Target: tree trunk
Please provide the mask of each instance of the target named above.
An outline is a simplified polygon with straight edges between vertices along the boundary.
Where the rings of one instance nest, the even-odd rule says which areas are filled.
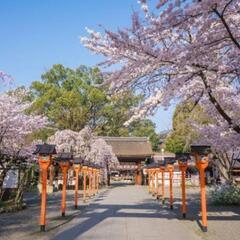
[[[110,186],[111,182],[110,184],[110,173],[107,173],[107,186]]]
[[[238,125],[233,124],[233,119],[228,115],[214,96],[211,89],[210,85],[207,83],[207,79],[203,72],[201,70],[200,75],[200,76],[203,81],[205,88],[206,88],[209,99],[209,100],[213,105],[217,111],[223,118],[228,123],[229,127],[239,134],[240,134],[240,126]]]
[[[216,157],[217,157],[213,162],[213,163],[219,171],[220,175],[226,182],[230,184],[234,183],[234,178],[232,174],[232,168],[234,164],[233,165],[234,159],[232,158],[230,159],[227,154],[228,153],[219,153],[215,152]]]
[[[110,171],[109,164],[106,165],[107,175],[107,186],[110,186],[111,182],[110,181]]]
[[[4,180],[6,176],[7,172],[4,168],[0,174],[0,199],[1,201],[4,191],[3,186]]]
[[[21,172],[23,172],[23,176],[21,177],[20,175],[20,181],[18,189],[14,200],[15,204],[20,206],[21,204],[22,206],[23,198],[23,194],[26,188],[29,184],[31,181],[31,176],[32,168],[28,168],[30,169],[25,169]]]

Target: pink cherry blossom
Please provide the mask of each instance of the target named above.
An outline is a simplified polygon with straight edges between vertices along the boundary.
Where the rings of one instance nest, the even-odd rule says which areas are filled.
[[[115,155],[112,150],[111,146],[106,143],[103,139],[95,137],[92,132],[90,128],[87,126],[78,132],[66,129],[67,130],[58,131],[52,136],[48,139],[48,143],[55,144],[58,152],[64,151],[66,152],[73,151],[74,155],[82,158],[89,162],[98,163],[105,167],[107,165],[112,167],[114,164],[119,163]]]
[[[10,83],[12,81],[12,77],[4,72],[0,70],[0,79],[2,82],[6,84],[6,83]]]
[[[146,115],[154,114],[159,105],[168,108],[171,103],[189,102],[201,105],[211,119],[211,124],[196,127],[203,141],[208,142],[219,151],[228,151],[232,153],[232,149],[238,149],[240,132],[240,86],[239,82],[240,70],[240,16],[239,12],[240,4],[239,0],[210,0],[194,1],[166,0],[156,1],[156,9],[151,11],[147,0],[141,1],[143,14],[133,13],[131,27],[112,32],[106,29],[103,34],[88,29],[88,37],[83,37],[81,40],[84,45],[95,53],[105,55],[105,61],[99,64],[108,70],[105,83],[109,88],[110,93],[117,93],[131,88],[145,97],[144,101],[137,108],[133,108],[133,113],[127,124]]]
[[[19,97],[12,95],[10,96],[6,94],[0,94],[0,150],[1,154],[18,155],[31,155],[31,144],[28,140],[27,137],[34,132],[46,126],[48,122],[46,117],[38,115],[29,115],[24,112],[31,106],[31,103],[23,103]]]

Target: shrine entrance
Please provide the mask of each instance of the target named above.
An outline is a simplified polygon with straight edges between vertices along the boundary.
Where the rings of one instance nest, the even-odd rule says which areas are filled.
[[[117,170],[119,170],[120,178],[124,180],[128,180],[133,182],[137,185],[143,185],[145,178],[143,174],[143,166],[145,163],[146,158],[152,157],[152,151],[151,144],[147,137],[101,137],[110,145],[112,146],[113,150],[117,157],[120,163],[120,165]]]

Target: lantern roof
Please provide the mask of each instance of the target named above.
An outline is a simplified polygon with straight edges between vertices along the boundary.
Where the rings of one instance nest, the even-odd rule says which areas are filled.
[[[158,162],[154,162],[145,166],[147,167],[145,168],[150,169],[159,168],[160,167],[160,163]]]
[[[84,159],[80,157],[74,157],[73,159],[73,163],[76,164],[83,164],[84,163]]]
[[[61,152],[60,154],[59,152],[55,160],[58,161],[69,161],[73,159],[73,153],[69,152]]]
[[[176,161],[175,157],[165,157],[164,160],[164,164],[174,164]]]
[[[176,157],[175,158],[176,160],[180,160],[182,162],[186,162],[191,159],[190,154],[191,153],[176,153]]]
[[[88,166],[86,167],[90,166],[90,162],[88,161],[84,161],[83,164],[83,166]]]
[[[33,154],[46,155],[51,155],[56,154],[56,145],[54,145],[45,143],[43,144],[37,144],[36,147],[35,152],[34,150]]]
[[[191,153],[206,154],[210,152],[211,148],[212,147],[208,145],[204,145],[200,144],[198,145],[193,145],[189,146],[191,147]]]

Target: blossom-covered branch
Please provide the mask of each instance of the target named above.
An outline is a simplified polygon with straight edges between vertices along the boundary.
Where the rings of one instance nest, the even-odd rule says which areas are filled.
[[[106,83],[110,85],[110,90],[114,92],[132,88],[144,94],[147,104],[140,105],[139,109],[135,109],[136,114],[133,118],[154,112],[153,109],[160,105],[168,107],[172,100],[198,102],[206,107],[207,111],[213,111],[222,117],[227,122],[227,127],[239,133],[239,122],[236,113],[240,111],[238,102],[239,102],[240,51],[239,47],[240,31],[239,1],[209,0],[197,1],[168,0],[166,1],[159,1],[157,5],[158,11],[151,12],[146,0],[141,2],[144,13],[144,18],[135,12],[132,17],[132,27],[114,32],[106,30],[105,35],[88,29],[89,37],[82,38],[83,44],[97,54],[103,54],[107,60],[101,64],[106,67],[117,64],[121,67],[107,75]],[[211,88],[211,95],[208,94]],[[221,90],[226,87],[226,91]]]

